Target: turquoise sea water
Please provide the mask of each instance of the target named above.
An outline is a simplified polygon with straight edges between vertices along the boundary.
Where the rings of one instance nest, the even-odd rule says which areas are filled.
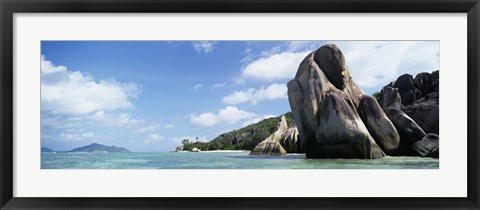
[[[248,152],[237,152],[201,152],[197,153],[191,152],[141,152],[119,153],[41,153],[41,168],[44,169],[439,169],[439,159],[414,157],[387,157],[380,159],[369,160],[357,159],[306,159],[303,154],[291,154],[284,156],[273,157],[271,156],[250,156]]]

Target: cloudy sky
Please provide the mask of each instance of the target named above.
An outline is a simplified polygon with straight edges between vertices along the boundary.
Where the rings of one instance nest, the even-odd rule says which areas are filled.
[[[208,141],[223,133],[269,117],[280,115],[289,111],[286,83],[293,78],[301,61],[310,52],[327,43],[337,44],[344,53],[353,79],[367,94],[371,94],[404,73],[430,72],[439,69],[439,42],[435,41],[282,41],[201,41],[197,42],[179,41],[42,41],[41,53],[41,145],[56,150],[67,150],[95,142],[107,145],[121,146],[133,151],[168,151],[174,149],[185,138]]]

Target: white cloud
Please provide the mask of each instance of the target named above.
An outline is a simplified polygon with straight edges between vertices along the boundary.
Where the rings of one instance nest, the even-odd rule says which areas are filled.
[[[214,89],[223,87],[227,85],[227,82],[222,82],[224,83],[216,83],[211,86],[211,89]]]
[[[224,123],[229,124],[233,124],[241,120],[249,119],[250,118],[255,116],[255,114],[240,110],[236,107],[232,106],[228,106],[223,109],[219,110],[218,114],[210,113],[212,112],[203,113],[199,115],[190,115],[190,122],[195,125],[201,127],[212,127],[219,124]]]
[[[95,136],[96,135],[92,132],[76,133],[72,133],[64,132],[59,134],[59,140],[80,140],[93,139]]]
[[[46,60],[45,56],[43,54],[41,57],[41,72],[42,74],[59,73],[57,72],[63,73],[67,72],[67,68],[64,66],[56,66],[50,61]]]
[[[240,60],[241,63],[248,63],[252,61],[255,57],[255,56],[252,51],[254,50],[252,48],[248,48],[244,50],[245,57]]]
[[[202,85],[204,84],[197,84],[193,86],[192,89],[193,91],[197,91],[204,86]]]
[[[252,61],[245,66],[241,71],[240,78],[236,81],[242,83],[251,79],[259,81],[271,81],[281,79],[290,79],[294,77],[298,69],[300,63],[306,56],[311,51],[304,51],[302,52],[283,52],[271,55],[267,57],[263,57]]]
[[[167,129],[169,129],[174,127],[174,125],[173,124],[169,124],[164,127]]]
[[[194,124],[195,125],[202,127],[212,127],[216,125],[218,123],[219,119],[218,115],[209,112],[207,113],[203,113],[199,115],[194,115],[190,116],[190,122]]]
[[[227,96],[223,97],[222,101],[227,104],[237,104],[242,103],[249,102],[253,105],[261,101],[266,100],[273,100],[283,98],[287,98],[287,88],[286,84],[279,84],[275,83],[265,88],[258,89],[252,88],[242,91],[235,91]]]
[[[380,87],[387,84],[402,74],[407,73],[414,75],[421,72],[430,72],[439,69],[439,41],[370,41],[346,42],[332,42],[339,46],[342,51],[345,54],[346,62],[352,76],[353,81],[363,88]]]
[[[158,128],[159,127],[161,126],[158,124],[154,124],[156,125],[146,126],[148,127],[139,128],[135,130],[134,129],[134,133],[141,134],[145,133],[149,131],[152,131]]]
[[[193,48],[194,46],[195,51],[199,52],[208,53],[212,51],[213,51],[215,42],[203,41],[199,41],[201,42],[197,42],[193,43]]]
[[[91,115],[86,116],[85,119],[98,123],[105,126],[122,127],[130,127],[135,126],[141,123],[143,121],[141,120],[131,118],[129,114],[125,113],[120,114],[115,116],[113,115],[107,114],[103,111],[97,111],[97,112]]]
[[[160,140],[164,139],[164,137],[159,135],[160,134],[150,134],[144,141],[145,144],[151,144],[155,143]]]
[[[171,140],[176,143],[180,143],[185,139],[187,139],[192,142],[200,141],[202,142],[206,142],[208,141],[206,137],[205,136],[199,137],[185,136],[181,136],[183,137],[176,137]]]
[[[439,41],[291,41],[281,46],[277,46],[270,49],[262,51],[260,58],[253,59],[251,50],[246,51],[247,57],[243,60],[248,62],[241,71],[241,76],[235,81],[241,83],[251,80],[266,82],[283,79],[292,79],[297,71],[300,63],[305,57],[309,53],[328,43],[332,43],[338,45],[346,57],[346,61],[354,81],[363,88],[381,87],[387,84],[402,74],[408,73],[414,75],[421,72],[430,72],[439,69]]]
[[[41,125],[43,130],[60,130],[70,132],[74,131],[78,132],[81,131],[83,126],[85,126],[85,123],[93,123],[97,125],[103,126],[116,127],[132,127],[137,126],[144,121],[143,120],[135,119],[131,118],[129,114],[124,113],[120,114],[107,114],[103,111],[99,111],[90,115],[69,117],[63,116],[42,116]],[[139,129],[133,132],[139,132]]]
[[[244,122],[243,125],[244,127],[258,122],[262,121],[262,120],[274,117],[277,117],[274,115],[265,115],[262,117],[253,118]]]
[[[68,129],[81,127],[82,123],[81,124],[82,117],[73,117],[53,116],[47,116],[43,115],[41,116],[41,120],[42,130],[43,128],[54,129]]]
[[[319,48],[325,44],[325,42],[323,41],[289,41],[287,45],[288,51],[292,52],[303,51],[313,51]]]
[[[261,51],[261,55],[265,57],[270,56],[277,54],[281,52],[281,47],[283,46],[277,46],[270,48],[271,49]]]
[[[130,102],[130,98],[136,98],[140,88],[135,83],[120,83],[113,80],[105,80],[95,81],[91,75],[85,74],[79,71],[70,71],[64,66],[55,66],[42,55],[41,62],[41,110],[49,112],[53,114],[58,114],[71,115],[75,116],[88,114],[102,110],[112,110],[133,108],[133,104]]]
[[[162,137],[157,134],[150,134],[148,137],[149,139],[156,140],[162,139],[164,137]]]

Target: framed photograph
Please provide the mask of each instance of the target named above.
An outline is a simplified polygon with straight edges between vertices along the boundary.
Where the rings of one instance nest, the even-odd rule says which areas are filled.
[[[1,96],[0,209],[271,209],[275,208],[292,209],[478,209],[478,114],[479,0],[457,1],[323,1],[296,2],[292,1],[145,1],[1,1]]]

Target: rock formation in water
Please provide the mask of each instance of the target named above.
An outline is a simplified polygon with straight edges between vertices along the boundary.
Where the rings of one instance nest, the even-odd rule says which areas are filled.
[[[385,157],[385,153],[397,151],[400,141],[400,137],[395,127],[385,114],[375,99],[367,95],[353,82],[348,69],[344,55],[336,45],[330,44],[322,47],[308,55],[301,63],[294,79],[288,82],[288,96],[290,105],[307,158],[357,158],[368,159]]]
[[[285,149],[287,153],[304,153],[303,148],[303,146],[300,140],[299,133],[297,128],[295,124],[293,124],[284,132],[280,140],[280,142],[281,146]]]
[[[283,115],[280,121],[277,125],[277,130],[264,140],[257,145],[250,153],[250,155],[283,155],[287,154],[287,152],[280,144],[280,140],[281,140],[283,135],[288,128],[287,121]]]
[[[380,104],[389,118],[394,124],[400,135],[400,147],[394,155],[412,155],[419,156],[438,157],[439,149],[438,139],[439,129],[439,82],[438,71],[431,73],[424,72],[417,74],[414,79],[412,75],[406,74],[401,76],[394,81],[382,88]],[[426,151],[434,151],[432,152],[424,152]]]
[[[248,154],[251,155],[263,155],[278,156],[287,154],[287,153],[283,147],[277,142],[270,140],[265,140],[261,142]]]
[[[190,151],[193,152],[201,152],[201,150],[197,148],[194,148]]]
[[[291,109],[303,148],[307,158],[380,158],[386,155],[408,155],[438,157],[438,141],[439,121],[438,97],[439,83],[438,71],[431,74],[427,73],[420,73],[414,77],[408,74],[401,75],[398,79],[383,87],[381,93],[381,98],[378,102],[373,97],[366,95],[352,80],[343,54],[336,45],[326,45],[311,53],[302,61],[294,79],[288,83],[288,96]]]
[[[416,142],[413,146],[414,151],[420,156],[426,157],[430,157],[439,158],[439,136],[435,134],[430,133],[423,137],[421,141]]]
[[[264,140],[258,144],[256,146],[249,155],[284,155],[288,153],[303,153],[303,146],[300,140],[298,130],[295,124],[294,124],[287,128],[287,122],[284,116],[282,114],[280,122],[277,125],[276,131]]]
[[[439,134],[439,78],[433,72],[432,74],[424,72],[416,75],[414,79],[412,75],[408,74],[405,74],[397,78],[397,80],[382,88],[381,97],[379,101],[380,104],[383,109],[390,108],[395,108],[400,109],[416,122],[426,133],[432,133]]]
[[[280,143],[280,141],[283,135],[288,128],[287,122],[286,121],[285,116],[282,116],[280,122],[278,123],[276,131],[264,140],[257,145],[250,153],[250,155],[284,155],[287,153]]]
[[[401,110],[396,108],[390,108],[390,107],[383,110],[396,128],[399,134],[400,138],[400,144],[397,150],[391,153],[391,155],[414,155],[412,147],[414,143],[422,139],[426,134],[418,124]]]

